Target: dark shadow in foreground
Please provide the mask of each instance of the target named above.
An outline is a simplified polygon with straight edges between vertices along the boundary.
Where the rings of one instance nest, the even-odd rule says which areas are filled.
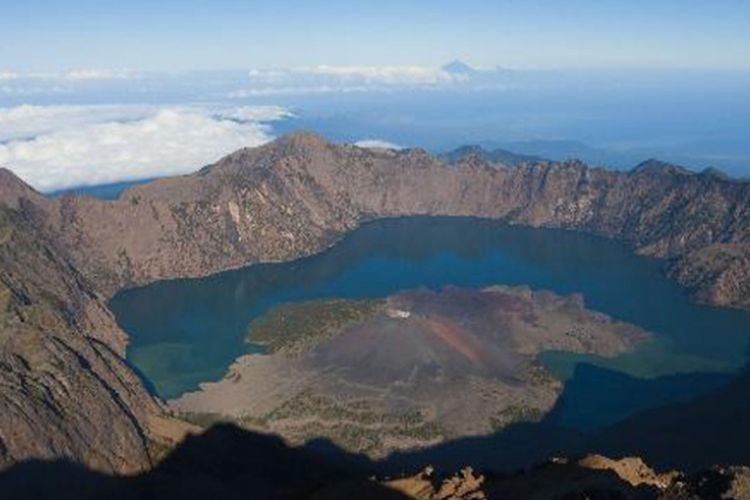
[[[45,462],[33,461],[16,465],[0,475],[0,499],[161,499],[308,498],[331,499],[405,498],[400,494],[369,479],[372,474],[411,474],[432,463],[451,474],[467,464],[484,471],[510,472],[520,467],[542,462],[555,455],[576,456],[595,451],[614,457],[636,455],[655,468],[674,468],[691,471],[717,464],[750,464],[750,373],[746,372],[726,384],[714,375],[687,375],[652,381],[639,380],[591,366],[583,370],[600,370],[599,379],[613,390],[633,392],[634,397],[654,398],[661,391],[674,390],[684,384],[717,384],[721,386],[692,399],[637,413],[612,426],[588,434],[564,428],[559,425],[566,404],[583,404],[568,388],[576,388],[575,376],[568,384],[556,407],[541,422],[513,424],[493,436],[460,439],[422,450],[392,455],[380,463],[346,452],[325,440],[316,440],[303,447],[291,448],[275,437],[246,431],[231,425],[217,425],[198,436],[189,437],[155,468],[138,476],[114,477],[97,473],[66,461]],[[524,475],[513,478],[495,475],[487,482],[506,498],[514,498],[513,489],[549,476],[556,483],[570,480],[574,492],[602,480],[625,494],[609,498],[649,498],[650,493],[630,489],[605,473],[580,470],[572,465],[541,468],[544,476]],[[558,498],[553,487],[545,498]]]
[[[690,471],[716,464],[750,464],[750,403],[750,373],[745,373],[734,379],[727,375],[711,374],[694,374],[674,375],[644,380],[592,365],[580,364],[552,410],[540,422],[524,422],[510,425],[494,435],[458,439],[420,450],[392,455],[378,465],[380,472],[393,473],[417,468],[424,464],[433,464],[442,470],[453,471],[469,463],[476,468],[507,472],[543,462],[553,456],[578,456],[588,453],[602,453],[613,457],[638,456],[653,467]],[[581,431],[570,425],[572,421],[578,421],[587,430],[588,415],[598,414],[598,426],[592,430]],[[629,417],[621,403],[623,398],[608,398],[607,394],[617,392],[630,395],[629,406],[636,411]],[[674,403],[653,408],[656,402],[671,399]],[[702,395],[689,397],[691,391]]]
[[[0,475],[0,499],[107,499],[196,499],[217,500],[221,499],[318,498],[400,499],[405,497],[368,479],[365,471],[373,468],[367,459],[348,454],[345,463],[339,464],[302,448],[293,448],[286,445],[277,437],[245,431],[231,424],[220,424],[199,435],[188,437],[155,468],[141,475],[126,477],[115,477],[91,471],[79,465],[61,460],[51,462],[31,461],[17,465]]]
[[[0,498],[18,500],[189,500],[280,499],[351,500],[392,500],[415,498],[368,478],[366,472],[375,466],[365,458],[336,449],[333,458],[325,459],[306,448],[289,448],[276,437],[249,432],[230,424],[219,424],[199,435],[189,437],[155,468],[140,475],[128,477],[111,476],[91,471],[79,465],[61,460],[51,462],[33,461],[17,465],[0,475]],[[477,489],[463,493],[459,486],[454,490],[455,496],[446,496],[436,480],[429,481],[423,476],[409,479],[405,490],[423,499],[444,498],[529,499],[654,499],[659,492],[652,486],[634,486],[620,478],[613,471],[591,469],[571,463],[545,464],[525,473],[505,475],[488,474],[480,485],[483,496],[471,496]],[[335,450],[328,443],[327,454]]]
[[[641,412],[594,435],[587,444],[588,449],[619,455],[640,455],[651,464],[663,468],[678,468],[686,470],[693,470],[716,464],[750,465],[750,373],[746,372],[725,386],[702,396],[683,402]]]

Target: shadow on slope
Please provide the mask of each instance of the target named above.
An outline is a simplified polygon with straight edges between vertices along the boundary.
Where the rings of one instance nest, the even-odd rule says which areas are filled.
[[[420,450],[394,454],[378,465],[381,474],[417,469],[425,464],[432,464],[442,471],[456,470],[468,464],[476,468],[507,472],[543,462],[553,456],[570,456],[593,452],[605,452],[613,456],[636,455],[655,465],[667,464],[679,468],[691,468],[725,462],[721,443],[734,440],[735,429],[742,421],[732,423],[732,416],[740,411],[730,400],[714,401],[710,396],[722,392],[731,379],[728,375],[699,373],[659,377],[654,379],[641,379],[589,364],[579,364],[553,409],[540,422],[524,422],[513,424],[490,436],[462,438]],[[683,444],[684,454],[678,455],[675,451],[671,463],[660,458],[671,456],[673,448],[671,441],[662,443],[651,435],[654,430],[653,415],[660,415],[664,426],[669,426],[670,419],[679,423],[680,418],[670,415],[687,405],[696,417],[690,420],[682,416],[683,427],[680,432],[692,442]],[[701,432],[702,411],[725,423],[713,432]],[[689,448],[710,449],[697,464]],[[733,391],[745,391],[750,396],[750,379],[742,383],[739,378],[732,386],[741,385]],[[748,450],[743,458],[738,454],[734,463],[750,463],[750,441],[745,441]],[[615,392],[629,395],[628,399],[607,397]],[[626,428],[609,426],[624,419],[627,424]],[[613,437],[620,436],[625,429],[629,436],[618,441]],[[713,448],[706,448],[704,441],[714,443]],[[750,422],[750,414],[745,409],[746,421]],[[658,409],[643,410],[661,404]]]
[[[12,499],[124,499],[204,499],[208,500],[231,499],[264,499],[268,498],[291,499],[305,498],[342,499],[357,497],[363,500],[370,498],[397,499],[405,497],[368,479],[365,471],[373,469],[367,459],[339,452],[340,462],[323,458],[305,448],[293,448],[285,445],[280,438],[246,431],[232,425],[215,425],[201,435],[188,437],[155,468],[143,474],[130,477],[115,477],[91,471],[79,465],[66,461],[32,461],[16,465],[0,475],[0,497]]]
[[[715,464],[750,464],[750,373],[745,373],[723,386],[721,376],[696,374],[665,377],[649,381],[636,379],[592,366],[580,366],[555,407],[541,422],[514,424],[491,436],[459,439],[426,449],[392,455],[382,462],[373,462],[363,456],[347,453],[326,440],[316,440],[303,447],[291,448],[275,437],[246,431],[227,424],[215,426],[198,436],[190,436],[154,469],[138,476],[114,477],[90,471],[78,465],[64,461],[47,462],[35,461],[18,464],[0,475],[1,498],[58,499],[153,499],[316,498],[323,499],[356,498],[405,498],[398,493],[368,479],[371,474],[413,473],[432,463],[446,474],[471,464],[475,469],[507,472],[544,462],[553,456],[572,456],[595,452],[615,456],[637,455],[654,467],[693,470]],[[583,400],[575,393],[581,390],[582,377],[592,377],[604,386],[595,388],[601,395],[612,389],[633,394],[633,406],[661,397],[665,391],[684,391],[687,385],[703,386],[708,392],[688,400],[636,413],[617,424],[588,434],[565,426],[566,405],[580,406]],[[508,492],[549,475],[559,482],[558,473],[546,466],[520,476],[490,476],[490,484],[499,491]],[[571,475],[565,472],[563,478],[576,484],[587,484],[590,473],[573,465]],[[606,397],[591,399],[596,404],[608,405]],[[549,487],[550,495],[540,498],[557,498]],[[623,408],[608,408],[613,412],[621,412]],[[587,406],[581,406],[578,411],[587,412]]]
[[[201,435],[189,437],[155,468],[138,476],[118,477],[98,473],[67,461],[34,461],[18,464],[0,475],[0,498],[39,500],[155,500],[294,499],[337,500],[394,500],[410,498],[434,499],[441,498],[564,499],[573,498],[608,499],[651,499],[657,496],[655,488],[646,485],[634,486],[610,470],[593,469],[573,463],[546,464],[524,473],[508,475],[487,475],[481,483],[442,483],[443,489],[438,481],[421,475],[400,479],[398,487],[416,496],[409,496],[367,478],[364,472],[374,466],[367,460],[329,447],[326,452],[333,452],[338,460],[326,460],[304,448],[290,448],[274,437],[250,432],[231,425],[216,425]]]
[[[589,441],[588,448],[605,453],[628,454],[638,454],[654,466],[665,468],[677,467],[687,470],[693,470],[715,464],[729,464],[750,465],[750,372],[746,371],[727,385],[709,393],[690,400],[641,412],[600,432]]]

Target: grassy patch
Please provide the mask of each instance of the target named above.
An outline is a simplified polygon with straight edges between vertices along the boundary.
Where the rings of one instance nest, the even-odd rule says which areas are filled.
[[[280,305],[276,307],[263,316],[252,321],[248,328],[247,338],[252,342],[265,345],[271,353],[282,353],[290,357],[298,357],[319,343],[338,335],[345,327],[367,320],[382,310],[386,301],[377,299],[363,300],[336,300],[318,300]]]
[[[494,431],[498,431],[511,424],[522,422],[531,422],[533,423],[540,422],[543,418],[545,414],[541,409],[524,406],[517,406],[513,405],[506,408],[494,416],[490,418],[491,425]]]
[[[523,380],[534,386],[555,387],[559,385],[561,382],[545,369],[542,364],[536,361],[534,361],[525,366],[520,375]]]
[[[244,427],[256,430],[273,430],[298,443],[302,443],[312,439],[323,438],[329,439],[338,446],[350,452],[369,453],[376,455],[382,454],[385,439],[397,440],[401,439],[427,441],[445,436],[445,432],[436,423],[426,420],[420,411],[415,410],[402,413],[386,413],[376,399],[340,399],[304,391],[263,417],[245,417],[238,419],[238,423]]]

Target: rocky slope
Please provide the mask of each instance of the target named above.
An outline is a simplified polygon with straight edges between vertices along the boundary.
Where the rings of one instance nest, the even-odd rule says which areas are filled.
[[[45,203],[40,197],[4,174],[5,178],[0,194],[4,203],[0,211],[0,467],[29,458],[71,457],[102,470],[126,472],[140,469],[150,464],[149,437],[144,425],[146,414],[160,412],[160,407],[148,395],[134,373],[123,361],[126,336],[117,326],[102,298],[89,283],[66,259],[66,253],[54,236],[45,231],[44,216],[34,202]]]
[[[684,258],[678,259],[668,266],[668,274],[684,285],[693,290],[695,299],[710,304],[729,306],[750,307],[750,245],[738,242],[731,243],[715,243],[693,251]]]
[[[377,151],[330,144],[314,134],[298,133],[259,148],[239,151],[194,175],[164,179],[131,188],[114,202],[74,196],[51,200],[39,195],[7,171],[0,171],[2,319],[0,338],[0,464],[30,457],[65,456],[107,470],[127,471],[150,464],[148,415],[160,410],[122,359],[126,340],[102,302],[119,289],[163,278],[203,275],[253,262],[290,259],[320,250],[368,218],[417,214],[468,215],[506,219],[515,223],[582,230],[620,239],[642,253],[670,259],[670,274],[694,290],[698,299],[717,304],[747,307],[750,296],[748,261],[750,238],[750,184],[707,174],[693,174],[652,160],[628,174],[592,168],[578,162],[526,164],[511,168],[476,155],[460,158],[451,166],[421,150]]]

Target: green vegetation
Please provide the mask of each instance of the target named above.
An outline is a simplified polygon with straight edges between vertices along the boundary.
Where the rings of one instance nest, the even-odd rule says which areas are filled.
[[[543,411],[538,408],[523,406],[509,406],[501,411],[490,419],[491,426],[494,432],[500,430],[510,424],[520,422],[537,422],[541,421],[545,414]]]
[[[525,367],[520,375],[523,380],[534,386],[556,386],[560,384],[560,381],[547,371],[542,364],[537,361],[532,361]]]
[[[309,391],[305,391],[285,403],[266,416],[269,421],[275,421],[281,419],[288,419],[305,418],[311,416],[324,420],[348,420],[356,422],[362,425],[375,425],[381,423],[394,423],[386,421],[393,419],[393,415],[382,415],[372,410],[377,403],[362,399],[350,401],[340,401],[330,397],[314,394]]]
[[[289,357],[298,357],[322,341],[332,338],[342,332],[347,326],[365,321],[382,310],[385,301],[380,299],[360,300],[318,300],[280,305],[276,307],[263,316],[252,321],[248,328],[247,339],[253,342],[265,345],[271,353],[281,353]]]
[[[376,455],[384,451],[385,440],[389,438],[394,441],[403,440],[429,441],[446,435],[444,430],[434,422],[426,421],[420,411],[397,413],[387,413],[378,400],[365,398],[344,400],[305,391],[262,417],[244,417],[237,420],[238,424],[251,429],[278,432],[301,443],[316,438],[327,438],[342,448],[354,452],[369,453]]]

